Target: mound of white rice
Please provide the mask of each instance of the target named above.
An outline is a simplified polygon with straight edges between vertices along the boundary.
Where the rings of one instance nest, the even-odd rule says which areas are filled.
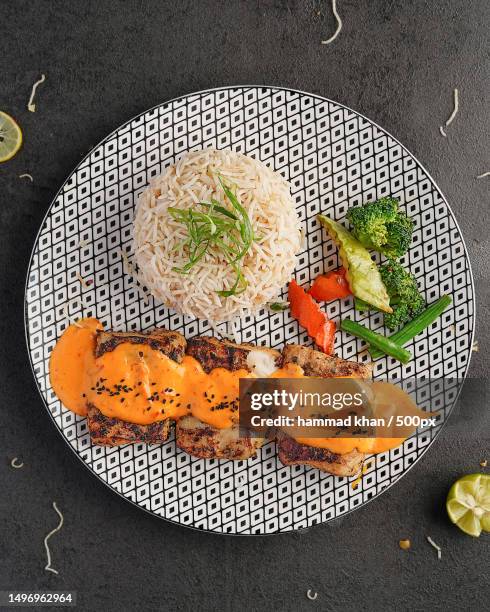
[[[205,149],[201,151],[187,153],[161,175],[153,179],[139,198],[134,219],[134,256],[139,269],[138,278],[158,300],[176,311],[216,323],[255,313],[266,303],[276,300],[280,291],[291,278],[301,246],[300,225],[288,184],[282,176],[258,161],[230,150]],[[238,200],[247,211],[257,239],[239,264],[248,283],[242,294],[220,297],[216,291],[231,289],[237,276],[219,250],[213,248],[185,275],[173,269],[183,267],[189,260],[187,248],[181,246],[188,236],[186,225],[170,217],[168,207],[187,209],[202,201],[209,202],[214,198],[230,209],[217,175],[222,175],[225,184],[235,189]]]

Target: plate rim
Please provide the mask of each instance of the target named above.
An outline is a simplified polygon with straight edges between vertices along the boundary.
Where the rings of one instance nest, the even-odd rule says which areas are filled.
[[[38,244],[41,233],[55,203],[70,178],[90,156],[97,149],[113,136],[139,118],[164,105],[169,105],[182,99],[214,92],[238,89],[264,89],[296,93],[330,103],[354,113],[376,127],[400,146],[417,164],[431,182],[441,197],[449,212],[461,239],[468,268],[472,293],[472,312],[471,346],[474,342],[476,317],[476,292],[471,261],[465,239],[455,215],[445,195],[424,165],[392,134],[369,117],[344,104],[318,94],[288,87],[269,85],[247,84],[245,85],[227,85],[190,92],[164,101],[138,113],[117,127],[92,147],[70,172],[53,197],[36,233],[27,266],[24,290],[24,331],[27,353],[32,375],[43,404],[57,431],[67,446],[77,458],[104,486],[124,500],[155,518],[183,528],[191,529],[198,532],[223,536],[250,537],[258,537],[282,535],[305,532],[317,527],[324,526],[343,518],[377,499],[401,480],[426,454],[440,435],[451,415],[452,409],[439,429],[415,460],[405,469],[400,477],[393,481],[374,496],[366,500],[358,507],[351,508],[339,516],[307,527],[288,530],[259,533],[243,533],[219,531],[197,527],[192,524],[186,524],[160,515],[128,498],[101,478],[73,447],[62,431],[51,412],[40,387],[34,369],[29,343],[27,297],[29,278],[35,251]],[[462,380],[451,408],[456,405],[466,381],[473,353],[470,348],[469,355]]]

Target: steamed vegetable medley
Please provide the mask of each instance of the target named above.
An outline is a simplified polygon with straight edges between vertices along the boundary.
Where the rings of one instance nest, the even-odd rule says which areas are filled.
[[[414,275],[400,264],[398,259],[406,254],[411,242],[414,224],[412,219],[399,209],[399,202],[393,197],[385,197],[348,210],[347,219],[351,226],[351,232],[339,223],[323,215],[318,215],[319,220],[337,246],[343,267],[317,277],[307,293],[300,288],[294,280],[290,282],[289,299],[292,314],[308,332],[322,350],[329,354],[333,352],[335,326],[319,308],[315,301],[329,301],[353,295],[356,311],[378,311],[383,313],[385,326],[391,330],[399,330],[389,338],[368,329],[355,321],[345,320],[340,324],[343,330],[365,340],[369,345],[372,358],[376,359],[386,354],[406,364],[411,358],[411,353],[402,347],[436,320],[451,303],[450,296],[443,296],[427,308]],[[379,252],[387,259],[379,268],[373,260],[369,250]]]

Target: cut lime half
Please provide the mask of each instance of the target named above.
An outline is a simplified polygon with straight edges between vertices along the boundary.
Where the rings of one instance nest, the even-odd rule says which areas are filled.
[[[459,479],[452,485],[447,498],[446,507],[450,520],[458,526],[463,532],[475,537],[479,537],[482,531],[490,532],[490,475],[477,473],[465,476]]]
[[[1,111],[0,112],[0,162],[4,162],[10,160],[17,153],[21,146],[23,138],[22,136],[22,132],[19,126],[11,116]]]

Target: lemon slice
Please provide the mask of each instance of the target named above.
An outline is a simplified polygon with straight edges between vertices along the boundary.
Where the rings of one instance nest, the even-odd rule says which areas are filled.
[[[453,484],[448,495],[446,505],[447,510],[450,520],[458,526],[463,532],[475,537],[479,537],[482,531],[490,532],[490,475],[482,474],[478,473],[462,477]]]
[[[4,162],[10,160],[17,153],[21,146],[23,141],[22,132],[19,126],[11,116],[1,111],[0,112],[0,162]]]

